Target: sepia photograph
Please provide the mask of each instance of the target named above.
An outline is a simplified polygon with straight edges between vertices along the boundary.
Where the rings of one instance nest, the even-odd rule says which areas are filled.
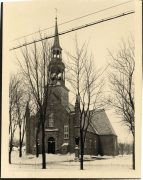
[[[3,33],[2,86],[1,155],[1,174],[2,178],[141,178],[141,107],[142,69],[141,14],[141,0],[74,0],[70,1],[62,0],[29,0],[25,1],[12,1],[3,3]]]

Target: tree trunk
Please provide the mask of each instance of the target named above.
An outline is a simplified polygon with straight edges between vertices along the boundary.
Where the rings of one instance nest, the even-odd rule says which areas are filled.
[[[21,125],[19,128],[19,157],[22,157],[22,148],[21,135]]]
[[[84,131],[80,130],[80,170],[83,170],[83,161],[84,151],[84,147],[83,136],[83,132]]]
[[[12,119],[11,115],[12,117],[11,113],[12,115],[11,111],[11,107],[9,111],[10,119],[9,130],[10,136],[9,149],[9,164],[11,164],[11,158],[12,146],[13,142],[12,131]]]
[[[38,159],[39,155],[39,150],[38,137],[38,131],[37,129],[36,136],[36,156]]]
[[[12,140],[11,139],[9,150],[9,164],[11,164],[11,159],[12,147],[12,142],[11,144]]]
[[[9,149],[9,164],[11,164],[11,151]]]
[[[22,157],[22,144],[20,140],[19,147],[19,157]]]
[[[42,169],[46,169],[46,161],[45,148],[45,132],[44,119],[43,115],[41,115],[42,127]]]
[[[133,137],[134,138],[133,141],[133,149],[132,160],[133,170],[135,170],[135,138]]]

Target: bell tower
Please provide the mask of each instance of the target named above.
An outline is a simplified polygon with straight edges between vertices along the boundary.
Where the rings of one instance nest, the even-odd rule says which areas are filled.
[[[60,45],[59,38],[58,29],[57,20],[57,16],[55,19],[55,33],[53,45],[51,48],[51,59],[49,65],[49,74],[50,82],[49,80],[51,90],[52,90],[53,95],[57,98],[58,102],[59,103],[60,103],[64,106],[68,106],[69,102],[68,95],[69,90],[66,88],[65,83],[65,66],[63,62],[62,61],[62,49]]]
[[[58,26],[57,23],[57,16],[55,19],[55,33],[53,46],[51,48],[51,60],[49,64],[49,69],[50,85],[65,85],[65,66],[63,62],[62,61],[62,49],[59,42]]]

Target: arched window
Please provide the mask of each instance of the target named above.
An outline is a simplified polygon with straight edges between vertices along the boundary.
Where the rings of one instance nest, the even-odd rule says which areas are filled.
[[[57,55],[59,55],[60,54],[58,49],[57,51]]]
[[[54,114],[52,113],[50,113],[49,118],[49,127],[54,127]]]

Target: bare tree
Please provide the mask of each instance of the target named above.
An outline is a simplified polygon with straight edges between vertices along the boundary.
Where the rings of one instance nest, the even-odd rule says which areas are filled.
[[[13,146],[14,133],[15,133],[17,127],[16,112],[16,90],[19,82],[17,81],[15,76],[13,76],[15,75],[11,76],[9,86],[9,136],[10,134],[9,143],[9,162],[11,165],[11,154]]]
[[[129,129],[133,136],[133,169],[135,169],[135,149],[134,145],[135,141],[135,125],[134,121],[135,119],[134,115],[135,115],[134,95],[134,78],[135,62],[135,58],[134,53],[135,47],[133,38],[129,38],[127,42],[122,41],[122,43],[120,48],[116,55],[115,55],[109,51],[110,57],[111,55],[111,60],[110,64],[111,70],[109,77],[112,93],[111,92],[112,95],[109,100],[109,103],[115,108],[116,112],[122,119],[122,123],[129,128]]]
[[[118,144],[119,154],[121,154],[123,156],[125,154],[131,154],[132,152],[132,144],[124,143],[120,143]]]
[[[22,157],[22,149],[25,133],[26,117],[25,119],[26,109],[26,104],[27,100],[26,93],[24,90],[24,88],[22,84],[22,79],[17,80],[19,81],[16,91],[15,98],[16,113],[17,119],[17,123],[19,131],[19,157]]]
[[[93,115],[98,108],[101,107],[101,99],[103,98],[102,89],[104,83],[103,78],[101,79],[103,72],[100,70],[95,69],[94,63],[92,55],[88,56],[87,47],[85,43],[83,44],[81,48],[79,48],[78,42],[76,37],[75,42],[75,55],[68,53],[68,56],[70,59],[67,65],[69,73],[68,81],[70,82],[73,88],[74,93],[78,96],[77,97],[76,103],[78,104],[79,113],[78,118],[79,116],[79,123],[80,149],[80,169],[83,170],[83,168],[84,146],[88,128],[91,122]]]
[[[41,124],[40,118],[38,117],[37,118],[36,132],[36,157],[39,157],[39,136]],[[39,115],[38,113],[37,115]]]
[[[119,154],[121,154],[123,156],[125,153],[125,143],[119,143],[118,147],[119,149]]]
[[[12,143],[14,135],[14,133],[17,127],[18,127],[19,131],[19,157],[22,157],[22,148],[25,132],[25,112],[26,108],[25,105],[26,97],[26,93],[22,85],[22,81],[19,76],[18,74],[11,76],[10,80],[9,91],[9,113],[10,117],[9,132],[11,137],[10,140],[10,150],[9,155],[11,160]]]
[[[31,94],[36,105],[39,118],[39,123],[37,123],[37,135],[39,132],[39,128],[41,128],[41,132],[42,156],[42,168],[46,170],[46,163],[45,144],[45,124],[47,105],[47,101],[49,90],[48,85],[49,87],[49,79],[48,66],[50,58],[50,52],[49,54],[50,49],[48,44],[46,40],[38,44],[36,42],[30,47],[24,46],[26,47],[21,48],[21,52],[22,58],[18,58],[19,64],[24,78],[28,88],[30,90],[30,94]],[[37,140],[36,143],[37,145]]]

